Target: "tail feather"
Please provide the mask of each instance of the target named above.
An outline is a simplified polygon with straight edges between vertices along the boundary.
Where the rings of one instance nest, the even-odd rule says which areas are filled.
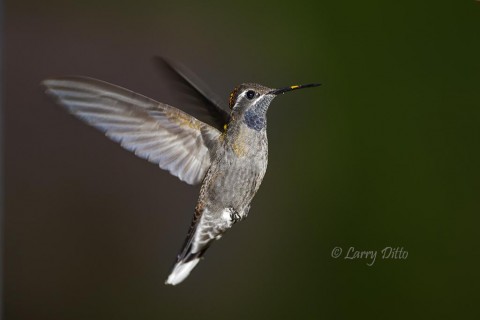
[[[183,251],[182,255],[179,255],[175,264],[168,278],[164,284],[175,285],[181,282],[188,277],[190,273],[198,263],[209,246],[209,244],[203,247],[201,251],[194,253],[191,252],[191,244]]]
[[[182,261],[177,262],[165,283],[166,284],[172,285],[176,285],[184,280],[189,275],[191,271],[197,264],[200,260],[200,258],[196,258],[194,259],[186,262]]]
[[[165,284],[175,285],[185,280],[193,269],[198,263],[214,239],[220,235],[212,235],[211,224],[207,223],[208,224],[203,223],[202,214],[204,213],[196,210],[191,226],[181,251],[177,258],[176,262]]]

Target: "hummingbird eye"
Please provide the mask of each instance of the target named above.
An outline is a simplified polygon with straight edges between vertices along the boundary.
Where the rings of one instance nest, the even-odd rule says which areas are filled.
[[[255,95],[255,91],[251,90],[247,91],[246,95],[249,100],[253,99]]]

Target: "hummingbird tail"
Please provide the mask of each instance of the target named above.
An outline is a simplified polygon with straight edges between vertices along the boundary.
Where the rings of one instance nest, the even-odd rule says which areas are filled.
[[[203,212],[199,211],[196,208],[193,221],[180,254],[178,255],[174,266],[165,284],[173,285],[177,285],[188,277],[190,273],[198,263],[212,242],[216,238],[211,236],[211,232],[206,231],[204,225],[200,223]]]
[[[166,284],[172,285],[176,285],[184,280],[189,275],[191,271],[197,264],[200,260],[200,258],[195,258],[195,259],[185,262],[186,261],[181,261],[177,262],[173,268],[173,269],[165,283]]]
[[[202,257],[208,246],[206,246],[200,251],[195,253],[189,252],[185,255],[180,255],[177,260],[168,278],[165,283],[169,285],[176,285],[180,283],[186,279],[198,263]]]

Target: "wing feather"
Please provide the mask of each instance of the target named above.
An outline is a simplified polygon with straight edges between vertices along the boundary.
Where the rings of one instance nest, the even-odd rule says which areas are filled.
[[[42,82],[48,94],[56,98],[58,103],[66,108],[69,112],[94,127],[104,132],[108,138],[119,143],[124,148],[134,153],[141,158],[157,164],[182,180],[190,184],[197,184],[202,181],[211,162],[211,157],[219,142],[220,131],[175,108],[120,87],[95,79],[84,77],[61,77],[47,79]]]
[[[197,76],[190,70],[179,63],[165,57],[156,56],[155,59],[156,64],[169,81],[167,81],[173,91],[177,93],[176,98],[183,97],[182,102],[182,109],[193,115],[198,119],[222,131],[225,124],[229,123],[230,115],[228,105],[221,99]]]

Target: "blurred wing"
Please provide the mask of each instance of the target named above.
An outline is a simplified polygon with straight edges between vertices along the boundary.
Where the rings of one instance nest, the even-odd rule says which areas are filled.
[[[65,107],[72,114],[105,133],[107,137],[119,143],[126,149],[133,152],[138,156],[158,165],[189,184],[196,184],[201,182],[211,162],[211,155],[216,147],[221,132],[216,129],[175,108],[120,87],[95,79],[84,77],[62,77],[46,79],[42,83],[46,88],[46,93],[56,98],[58,103]]]
[[[224,129],[224,125],[229,122],[230,117],[226,103],[223,105],[217,95],[210,90],[207,85],[192,72],[180,64],[162,57],[155,57],[155,62],[162,72],[167,75],[174,89],[185,94],[190,98],[194,98],[194,101],[187,101],[181,105],[188,108],[187,112],[193,115],[198,119],[213,126],[222,132]]]

